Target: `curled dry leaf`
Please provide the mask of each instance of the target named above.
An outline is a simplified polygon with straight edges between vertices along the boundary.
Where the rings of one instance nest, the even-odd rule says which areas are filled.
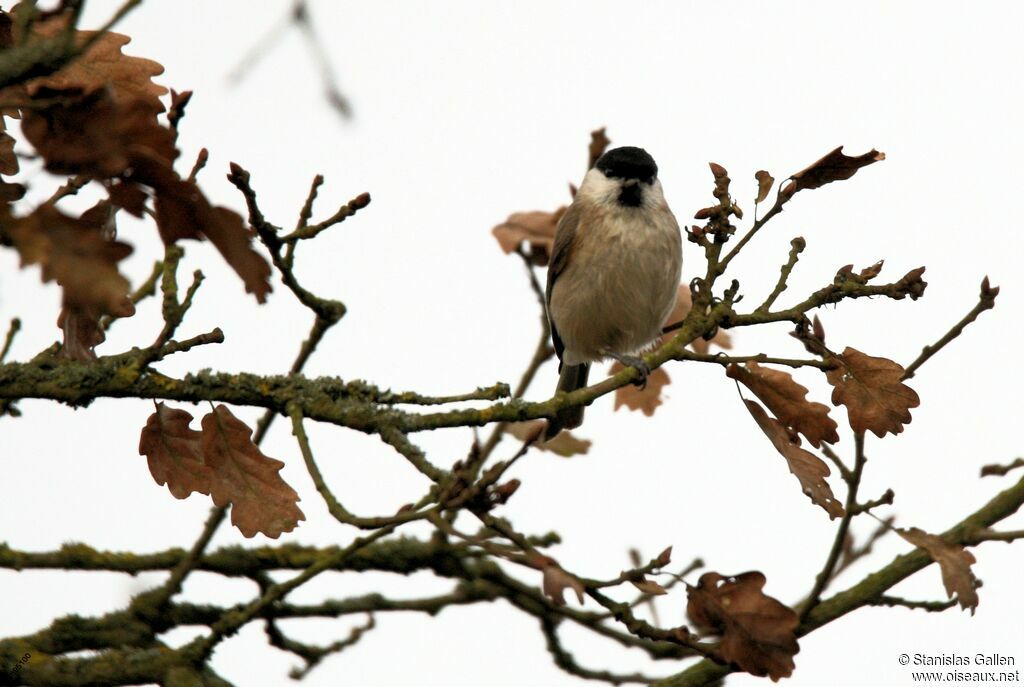
[[[688,588],[687,612],[692,621],[703,630],[721,635],[719,651],[723,659],[756,676],[768,676],[774,681],[790,676],[795,666],[793,658],[799,650],[795,632],[800,620],[794,611],[777,600],[764,594],[765,577],[761,572],[751,571],[729,578],[713,572],[702,575],[697,586]]]
[[[756,402],[748,400],[743,401],[755,421],[769,439],[778,452],[787,460],[791,472],[798,478],[805,494],[817,505],[824,509],[831,519],[845,515],[844,507],[835,497],[826,480],[831,471],[825,462],[799,445],[799,438],[789,432],[784,425],[770,415]]]
[[[896,532],[904,539],[915,546],[924,549],[933,560],[939,564],[945,589],[949,598],[956,594],[961,609],[970,609],[972,616],[980,601],[976,590],[977,582],[970,566],[976,562],[974,555],[962,546],[946,542],[938,536],[927,533],[917,528],[896,528]]]
[[[154,413],[149,417],[140,437],[139,454],[146,456],[151,474],[158,485],[166,485],[175,498],[183,499],[194,492],[209,495],[213,472],[204,462],[200,438],[202,433],[189,427],[194,416],[184,410],[168,408],[164,403],[159,403]]]
[[[564,206],[553,212],[537,211],[514,213],[501,224],[493,228],[492,232],[505,254],[515,252],[524,241],[529,245],[531,257],[539,265],[546,265],[552,253],[556,227],[568,206]]]
[[[897,363],[888,359],[870,356],[848,346],[842,354],[827,358],[837,366],[826,373],[827,380],[834,388],[831,398],[833,405],[846,405],[851,428],[856,432],[873,431],[880,439],[888,432],[897,434],[903,431],[904,425],[912,421],[910,410],[920,404],[919,394],[901,381],[905,370]]]
[[[232,505],[232,523],[247,537],[253,537],[258,532],[275,539],[282,533],[293,530],[305,516],[297,505],[299,496],[278,474],[284,463],[266,456],[251,439],[252,430],[234,416],[226,406],[220,405],[202,419],[201,447],[205,463],[213,472],[209,491],[216,506]]]
[[[567,588],[574,591],[580,604],[584,603],[585,587],[579,579],[563,570],[558,564],[553,561],[543,567],[542,592],[557,605],[562,606],[566,604],[564,593]]]
[[[813,446],[819,447],[822,441],[835,444],[839,439],[837,424],[829,415],[829,407],[823,404],[806,400],[808,389],[795,381],[790,373],[763,367],[752,361],[744,368],[734,364],[729,365],[726,370],[727,376],[740,382],[758,397],[783,425],[803,434]]]
[[[507,430],[511,435],[522,441],[536,440],[535,447],[543,451],[547,451],[566,458],[587,453],[592,444],[590,440],[578,438],[568,431],[564,430],[551,440],[545,441],[538,439],[542,434],[546,426],[546,420],[534,420],[525,422],[510,423]]]
[[[758,192],[756,198],[755,203],[760,203],[765,200],[773,185],[775,180],[766,170],[761,170],[755,173],[755,178],[758,183]]]
[[[866,153],[852,158],[842,153],[842,145],[835,149],[808,167],[789,177],[795,185],[788,195],[804,189],[815,189],[832,182],[851,178],[860,168],[885,159],[885,154],[873,149]]]

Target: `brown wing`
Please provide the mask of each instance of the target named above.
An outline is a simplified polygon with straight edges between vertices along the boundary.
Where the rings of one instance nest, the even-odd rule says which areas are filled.
[[[560,220],[556,230],[554,243],[548,268],[546,292],[546,302],[553,345],[560,362],[559,369],[561,369],[561,360],[564,349],[564,345],[559,335],[554,322],[550,315],[550,303],[554,284],[558,277],[565,269],[568,264],[571,246],[576,238],[577,230],[581,214],[579,206],[574,203],[569,207]]]

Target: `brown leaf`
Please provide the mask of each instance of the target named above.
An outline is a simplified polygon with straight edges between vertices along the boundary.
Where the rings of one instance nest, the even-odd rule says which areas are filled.
[[[645,578],[644,577],[638,580],[629,580],[637,589],[646,594],[653,595],[666,595],[668,592],[664,587],[655,581]]]
[[[565,571],[556,563],[552,562],[543,567],[542,592],[557,605],[562,606],[566,604],[564,593],[567,588],[574,591],[580,604],[584,603],[585,588],[580,580]]]
[[[270,280],[271,270],[268,263],[253,247],[254,233],[248,228],[240,215],[227,208],[216,206],[207,208],[203,207],[198,214],[204,218],[203,231],[229,264],[242,279],[247,293],[253,293],[259,303],[264,303],[271,289]]]
[[[106,32],[91,45],[88,50],[53,74],[26,81],[25,90],[30,97],[34,97],[43,89],[59,90],[79,89],[87,95],[108,87],[117,100],[142,99],[160,111],[164,109],[158,98],[166,93],[167,89],[154,83],[151,78],[164,72],[163,66],[152,60],[122,54],[122,48],[132,40],[120,33]],[[65,13],[51,16],[32,23],[32,35],[37,38],[54,38],[64,32],[71,15]],[[97,33],[92,31],[74,31],[73,41],[77,45],[82,45]]]
[[[533,211],[529,212],[513,213],[501,224],[492,229],[492,233],[498,241],[501,248],[506,254],[514,252],[524,241],[529,244],[532,255],[540,265],[546,265],[553,249],[555,231],[559,220],[566,210],[566,205],[553,212]]]
[[[789,195],[801,190],[818,188],[826,184],[836,181],[849,179],[862,167],[885,159],[885,155],[873,149],[867,153],[854,157],[850,157],[842,153],[843,146],[839,146],[822,158],[803,170],[791,176],[795,186]]]
[[[664,567],[670,564],[671,560],[672,551],[673,547],[669,546],[662,551],[659,555],[656,560],[658,567]]]
[[[588,170],[593,167],[611,142],[606,135],[606,128],[602,127],[591,132],[591,138],[588,150]]]
[[[793,657],[800,651],[795,632],[800,620],[794,611],[777,600],[764,594],[765,576],[753,570],[734,577],[726,577],[713,572],[702,574],[697,587],[688,587],[687,612],[692,621],[702,629],[721,635],[719,651],[723,659],[735,664],[748,673],[762,677],[767,675],[774,681],[791,675],[795,667]]]
[[[60,352],[61,356],[74,360],[85,362],[97,359],[94,348],[105,341],[105,333],[100,324],[100,316],[96,309],[77,306],[64,306],[61,311],[56,325],[62,330],[64,337]]]
[[[566,458],[587,453],[592,444],[590,440],[578,438],[568,431],[564,430],[549,441],[537,440],[534,446],[543,451],[547,451]],[[543,433],[546,424],[546,420],[532,420],[534,421],[509,423],[507,430],[511,435],[522,441],[534,439]]]
[[[752,416],[776,449],[788,462],[790,470],[800,481],[802,489],[812,502],[821,507],[829,514],[830,519],[843,516],[845,511],[841,503],[836,499],[826,479],[830,474],[830,469],[821,459],[799,446],[799,438],[790,433],[783,424],[771,416],[756,402],[744,399],[744,403]]]
[[[155,193],[155,211],[158,228],[165,243],[170,243],[183,238],[194,239],[208,238],[243,281],[247,292],[254,294],[262,304],[272,289],[269,280],[271,272],[269,264],[252,246],[254,235],[239,215],[233,211],[219,206],[213,206],[194,181],[181,179],[165,160],[147,152],[133,158],[133,178],[152,187]]]
[[[136,217],[142,217],[145,210],[145,203],[148,197],[145,191],[138,185],[134,183],[122,181],[116,181],[107,187],[107,191],[111,202],[115,205],[124,209]]]
[[[278,474],[284,463],[264,455],[252,440],[252,430],[234,416],[226,406],[220,405],[202,419],[201,449],[206,464],[213,472],[210,485],[210,493],[217,507],[232,503],[232,523],[247,537],[253,537],[258,531],[275,540],[281,533],[293,530],[305,516],[297,505],[298,495]]]
[[[949,598],[956,594],[961,609],[970,609],[972,616],[979,603],[979,598],[976,590],[977,582],[970,566],[976,562],[974,555],[962,546],[946,542],[938,536],[925,532],[915,527],[907,529],[895,528],[897,533],[904,539],[915,546],[924,549],[933,560],[939,564],[945,589]]]
[[[902,432],[905,424],[910,423],[912,419],[909,409],[919,406],[920,401],[918,395],[914,390],[901,382],[905,369],[891,360],[870,356],[848,346],[841,355],[828,357],[827,361],[839,365],[826,373],[827,380],[834,388],[831,401],[835,405],[846,405],[850,424],[855,432],[873,431],[880,439],[888,432],[895,434]]]
[[[614,409],[618,410],[622,405],[633,411],[639,410],[647,416],[652,416],[657,408],[663,403],[661,396],[663,388],[671,382],[670,377],[663,367],[659,367],[648,374],[646,386],[642,389],[630,384],[616,389]],[[608,375],[613,375],[625,369],[623,365],[617,361],[612,364]]]
[[[194,416],[184,410],[168,408],[164,403],[159,403],[156,410],[148,419],[141,433],[138,454],[146,456],[151,474],[158,485],[167,485],[172,495],[183,500],[193,492],[209,495],[214,473],[204,461],[201,444],[201,433],[189,427]]]
[[[171,164],[177,156],[173,132],[159,124],[156,110],[150,102],[140,100],[118,101],[105,89],[82,97],[80,90],[66,91],[45,91],[47,97],[55,97],[56,101],[48,106],[27,111],[22,122],[23,133],[44,159],[47,171],[62,174],[83,174],[98,178],[116,177],[132,167],[135,158],[143,149]]]
[[[767,171],[761,170],[755,173],[755,178],[758,183],[758,192],[755,203],[760,203],[765,200],[773,185],[775,180]]]
[[[782,424],[804,435],[813,446],[819,447],[822,441],[835,444],[839,439],[837,424],[829,415],[829,408],[823,404],[806,400],[808,389],[796,382],[790,374],[784,371],[761,367],[755,362],[751,361],[744,368],[732,363],[726,370],[727,376],[742,383],[761,400]]]
[[[132,247],[121,242],[106,240],[99,229],[87,222],[65,215],[50,205],[43,205],[27,216],[15,219],[8,228],[8,233],[21,258],[22,266],[40,264],[44,282],[55,280],[63,287],[64,305],[87,309],[91,308],[103,313],[121,316],[130,315],[133,309],[125,304],[130,282],[118,272],[117,264],[132,252]]]

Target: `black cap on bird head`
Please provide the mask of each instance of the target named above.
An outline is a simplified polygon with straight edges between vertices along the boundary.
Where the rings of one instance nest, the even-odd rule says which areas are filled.
[[[657,177],[658,168],[654,160],[644,149],[637,147],[619,147],[606,152],[595,162],[595,167],[608,177],[627,179],[636,179],[649,184]]]

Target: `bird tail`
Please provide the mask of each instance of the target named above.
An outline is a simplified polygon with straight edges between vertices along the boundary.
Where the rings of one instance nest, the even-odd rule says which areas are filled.
[[[549,440],[553,438],[563,429],[572,429],[580,426],[583,420],[584,406],[580,405],[559,410],[554,417],[549,419],[548,426],[545,432],[544,440]],[[590,368],[589,362],[577,365],[563,365],[560,373],[557,391],[562,391],[568,393],[586,387]]]

